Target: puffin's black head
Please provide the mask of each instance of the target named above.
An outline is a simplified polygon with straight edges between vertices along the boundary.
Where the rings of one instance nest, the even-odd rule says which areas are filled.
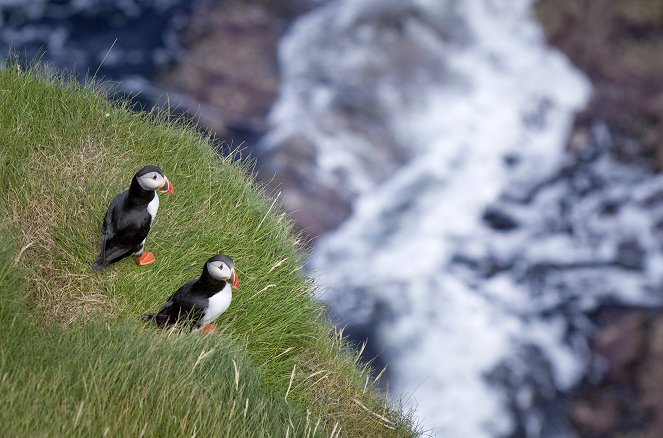
[[[223,254],[219,254],[208,259],[205,264],[204,269],[212,278],[230,283],[233,287],[238,289],[240,286],[240,281],[238,276],[235,271],[233,259]]]
[[[143,190],[158,190],[163,193],[172,194],[174,193],[174,187],[168,178],[164,174],[162,170],[157,166],[148,165],[139,170],[133,177]]]

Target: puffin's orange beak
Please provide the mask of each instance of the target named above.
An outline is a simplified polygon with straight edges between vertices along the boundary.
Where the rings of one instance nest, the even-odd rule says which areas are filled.
[[[164,175],[165,181],[165,185],[161,188],[160,192],[163,193],[170,195],[174,194],[174,186],[170,180],[166,177]]]
[[[240,281],[239,277],[233,269],[233,273],[230,280],[231,280],[231,286],[237,289],[241,288],[240,287]]]

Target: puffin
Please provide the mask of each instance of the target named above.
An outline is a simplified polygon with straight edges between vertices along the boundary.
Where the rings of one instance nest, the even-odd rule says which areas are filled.
[[[139,170],[133,177],[130,186],[115,197],[109,206],[103,221],[101,233],[102,239],[100,252],[96,261],[92,268],[98,271],[111,264],[132,255],[139,266],[147,265],[156,261],[155,256],[150,252],[144,252],[145,241],[153,223],[159,206],[159,197],[157,191],[171,195],[174,194],[174,186],[158,166],[148,165]]]
[[[189,324],[201,329],[203,333],[214,333],[219,330],[213,322],[229,308],[232,298],[232,288],[240,289],[240,280],[235,270],[233,258],[223,254],[218,254],[208,259],[204,264],[200,277],[186,283],[171,295],[158,313],[149,313],[142,316],[143,321],[152,322],[159,326],[167,326],[182,322]]]

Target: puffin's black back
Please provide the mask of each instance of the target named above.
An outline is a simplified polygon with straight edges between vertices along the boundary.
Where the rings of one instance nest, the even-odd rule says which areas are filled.
[[[157,195],[154,190],[144,190],[138,182],[138,177],[151,172],[158,172],[163,174],[160,168],[156,166],[145,166],[134,175],[129,188],[116,196],[111,203],[106,213],[102,226],[102,242],[99,255],[92,269],[99,270],[110,264],[118,261],[138,251],[141,244],[146,238],[150,230],[152,219],[147,210],[147,206]]]
[[[159,326],[175,324],[179,321],[188,321],[194,323],[198,321],[203,315],[208,305],[208,298],[196,292],[196,284],[200,279],[188,282],[171,295],[162,308],[157,314],[146,314],[141,318],[145,321],[153,321]]]
[[[159,325],[168,325],[177,323],[179,321],[188,321],[196,324],[203,316],[208,306],[209,298],[225,287],[226,281],[217,279],[211,276],[207,269],[207,263],[214,261],[222,261],[232,269],[234,266],[234,262],[230,257],[223,255],[218,255],[209,259],[204,263],[202,272],[200,277],[187,283],[181,287],[173,294],[169,298],[160,311],[156,314],[149,314],[143,315],[142,319],[146,321],[152,321]]]

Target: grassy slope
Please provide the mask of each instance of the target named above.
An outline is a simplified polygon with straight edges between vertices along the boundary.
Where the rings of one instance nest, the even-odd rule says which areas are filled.
[[[307,418],[263,386],[245,356],[226,339],[196,336],[168,336],[164,333],[148,332],[130,324],[108,325],[98,321],[68,327],[43,327],[29,315],[34,309],[24,293],[25,282],[13,266],[14,254],[4,248],[0,254],[0,296],[4,305],[0,309],[0,343],[4,347],[0,351],[1,389],[0,436],[186,436],[195,433],[200,436],[282,436],[290,433],[294,436],[321,436],[322,430],[314,417]]]
[[[9,381],[22,382],[0,396],[8,402],[35,396],[59,407],[61,422],[43,415],[37,407],[9,409],[19,431],[46,430],[61,431],[76,414],[82,394],[87,394],[78,423],[99,435],[107,422],[130,434],[143,427],[156,431],[201,430],[220,436],[228,422],[211,420],[194,401],[201,397],[198,376],[218,376],[205,403],[223,407],[244,402],[228,372],[234,358],[251,382],[250,397],[261,401],[269,413],[246,425],[260,427],[279,437],[288,426],[306,430],[306,411],[322,421],[319,429],[351,436],[406,436],[414,434],[410,420],[396,409],[386,406],[362,369],[343,350],[343,342],[320,323],[321,309],[311,297],[312,286],[300,271],[301,257],[287,221],[246,177],[246,166],[218,158],[207,141],[190,128],[171,126],[160,118],[128,112],[97,92],[10,65],[0,72],[0,216],[19,250],[12,254],[27,279],[27,291],[35,318],[13,318],[6,339],[14,345],[2,353],[1,372],[3,388]],[[144,164],[159,164],[177,188],[174,197],[162,196],[159,216],[145,246],[158,257],[155,264],[139,269],[127,260],[96,274],[89,267],[98,249],[100,221],[112,196],[127,186],[132,174]],[[138,323],[138,314],[156,308],[182,283],[199,275],[203,260],[219,251],[233,256],[243,284],[230,309],[218,321],[222,334],[202,341],[196,332],[167,337]],[[181,385],[153,396],[149,389],[163,385],[158,374],[168,374]],[[187,422],[167,420],[165,411],[171,404],[180,406]],[[201,351],[215,350],[193,373],[189,370]],[[140,408],[117,412],[121,397]],[[31,368],[30,351],[38,353],[40,367]],[[21,298],[4,283],[3,296]],[[61,385],[33,385],[40,380]],[[124,389],[138,385],[136,393]],[[95,388],[92,381],[105,382]]]

